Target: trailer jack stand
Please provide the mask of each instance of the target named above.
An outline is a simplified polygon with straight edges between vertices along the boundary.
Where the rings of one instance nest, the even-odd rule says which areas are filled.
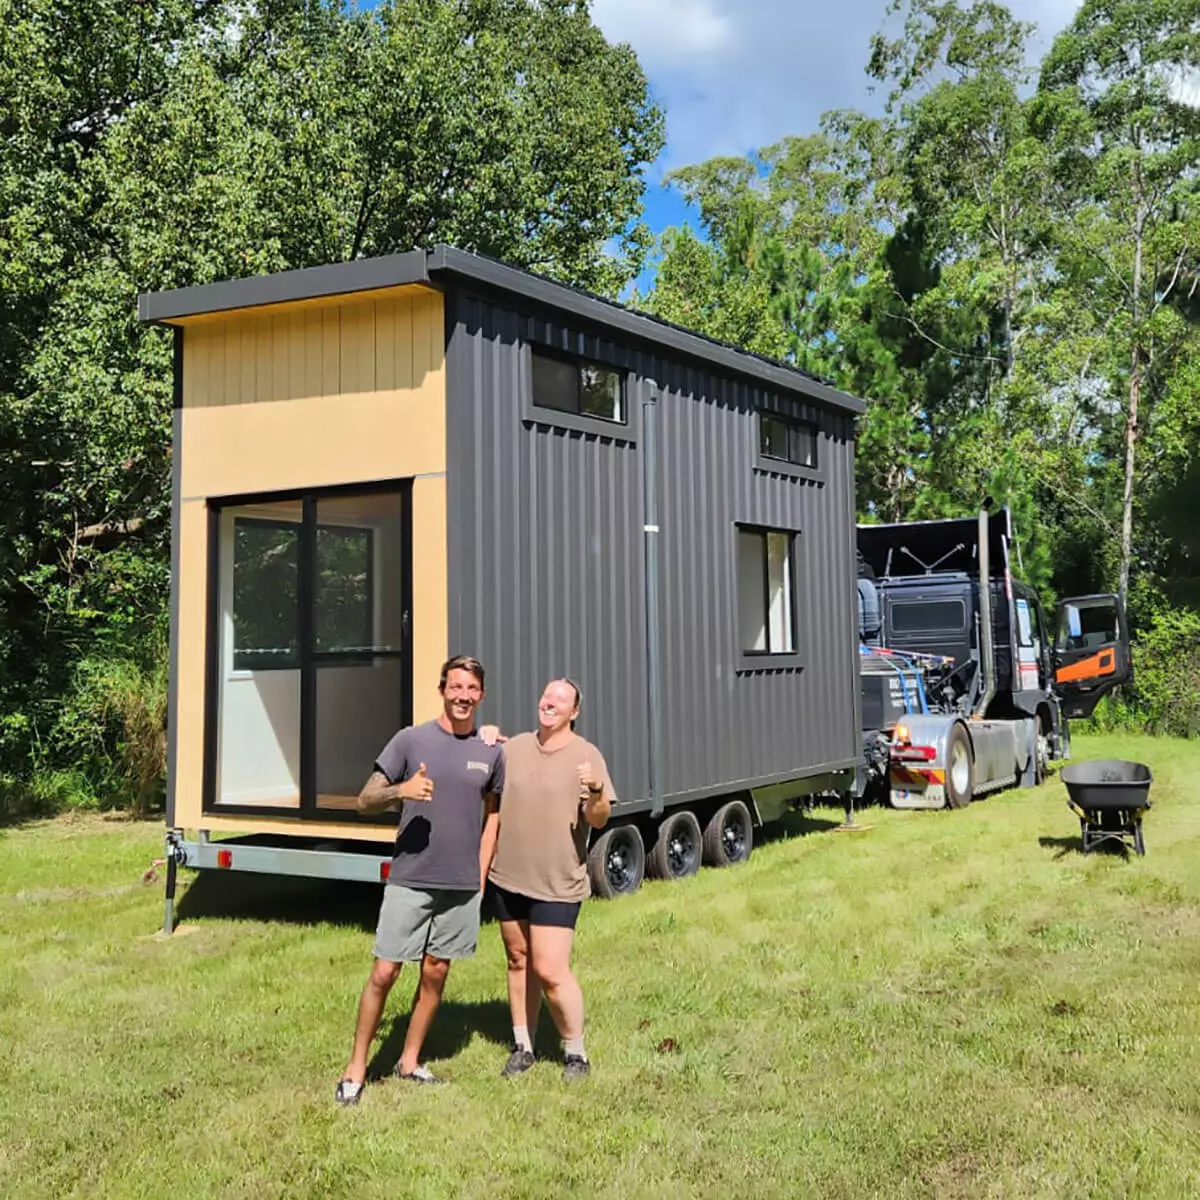
[[[174,906],[178,866],[186,861],[186,853],[180,843],[179,835],[174,831],[168,831],[166,838],[166,879],[165,890],[163,936],[170,936],[174,930]]]
[[[843,804],[846,815],[845,820],[835,828],[835,832],[865,832],[872,827],[858,824],[855,819],[854,808],[854,796],[852,791],[848,791],[843,794]]]

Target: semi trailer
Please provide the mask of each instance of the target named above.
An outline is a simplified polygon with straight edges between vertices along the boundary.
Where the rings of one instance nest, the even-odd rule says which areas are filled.
[[[1050,639],[1035,600],[960,546],[949,558],[929,542],[956,536],[949,526],[855,528],[854,432],[865,404],[811,375],[481,256],[444,247],[140,296],[139,318],[171,329],[174,340],[171,632],[166,815],[168,929],[178,868],[375,881],[386,879],[398,814],[359,814],[355,800],[378,752],[396,729],[438,714],[437,668],[452,652],[477,655],[489,669],[483,720],[509,731],[530,727],[543,682],[566,674],[583,686],[581,731],[604,750],[621,802],[589,851],[593,892],[606,897],[634,891],[647,874],[672,879],[748,857],[756,828],[811,796],[868,794],[883,774],[892,803],[952,806],[1042,768],[1035,748],[1063,749],[1070,703],[1060,687],[1090,679],[1086,655],[1048,675]],[[1007,565],[1007,538],[994,521],[975,551]],[[935,623],[951,603],[962,609],[953,639]],[[880,617],[864,644],[855,599]],[[1106,608],[1076,609],[1086,639]],[[1108,683],[1119,680],[1128,646],[1118,641]],[[905,575],[915,555],[932,566]],[[1039,638],[1029,659],[1025,629]]]

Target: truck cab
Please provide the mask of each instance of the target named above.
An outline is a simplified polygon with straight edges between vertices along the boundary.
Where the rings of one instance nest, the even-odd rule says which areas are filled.
[[[949,669],[928,689],[928,712],[963,722],[973,756],[982,761],[989,738],[1005,745],[992,755],[998,765],[971,773],[975,792],[1016,779],[1040,782],[1050,758],[1069,758],[1069,719],[1089,716],[1102,695],[1130,677],[1129,639],[1123,609],[1116,595],[1091,595],[1063,600],[1052,625],[1035,590],[1014,575],[1012,557],[1015,545],[1010,511],[1006,508],[972,518],[858,527],[859,571],[868,578],[878,611],[878,646],[901,654],[950,659]],[[1025,745],[1035,757],[1029,769],[1019,766]],[[1015,741],[1018,767],[1013,771],[1008,744]]]

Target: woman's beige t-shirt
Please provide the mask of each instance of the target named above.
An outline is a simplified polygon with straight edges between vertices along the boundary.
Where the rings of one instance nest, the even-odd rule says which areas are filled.
[[[603,756],[591,743],[576,734],[552,752],[542,748],[535,733],[523,733],[504,743],[505,785],[501,800],[499,834],[489,879],[498,887],[539,900],[567,902],[581,901],[588,896],[587,851],[590,829],[583,816],[581,801],[585,795],[576,769],[590,759],[611,803],[617,799]]]

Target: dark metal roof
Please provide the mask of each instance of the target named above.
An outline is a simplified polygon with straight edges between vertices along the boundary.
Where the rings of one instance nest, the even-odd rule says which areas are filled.
[[[445,279],[508,295],[606,329],[623,338],[650,344],[786,391],[796,392],[833,407],[856,414],[865,410],[865,402],[798,368],[743,350],[609,300],[483,256],[440,245],[429,249],[142,295],[138,299],[138,314],[141,321],[170,323],[191,316],[333,296],[409,284],[438,284]]]

